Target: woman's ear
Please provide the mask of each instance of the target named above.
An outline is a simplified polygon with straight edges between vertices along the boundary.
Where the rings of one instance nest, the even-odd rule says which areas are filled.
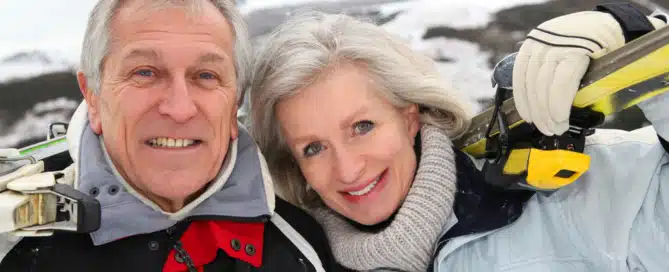
[[[412,140],[415,138],[421,126],[420,121],[420,114],[419,109],[417,104],[411,104],[403,109],[403,113],[405,120],[407,130]]]

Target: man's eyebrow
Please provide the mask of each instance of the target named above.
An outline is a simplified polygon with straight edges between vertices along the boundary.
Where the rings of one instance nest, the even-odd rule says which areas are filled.
[[[123,59],[144,58],[155,60],[159,59],[159,55],[156,51],[149,49],[135,49],[126,54]]]
[[[225,62],[223,61],[227,58],[219,54],[209,52],[211,53],[206,53],[200,56],[197,61],[199,63],[208,63]]]

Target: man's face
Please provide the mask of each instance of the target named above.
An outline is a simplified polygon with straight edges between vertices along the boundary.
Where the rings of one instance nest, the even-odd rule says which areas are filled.
[[[102,135],[109,154],[119,172],[137,190],[164,208],[161,203],[177,203],[165,205],[183,205],[187,198],[201,189],[217,175],[227,152],[229,142],[237,137],[236,80],[233,57],[233,37],[231,28],[226,19],[211,4],[195,16],[187,14],[184,9],[177,8],[155,11],[140,7],[136,0],[119,10],[114,20],[111,45],[103,66],[102,85],[99,96],[94,94],[86,84],[83,75],[79,75],[81,88],[90,90],[84,92],[89,106],[89,117],[93,131]]]

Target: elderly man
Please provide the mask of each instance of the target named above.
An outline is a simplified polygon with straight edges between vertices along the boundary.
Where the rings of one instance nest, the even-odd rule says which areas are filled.
[[[317,222],[297,208],[274,196],[272,183],[262,156],[247,132],[237,122],[237,106],[242,98],[241,91],[247,76],[248,41],[243,23],[231,0],[195,0],[187,1],[165,0],[101,0],[92,11],[85,37],[78,80],[85,101],[76,112],[68,131],[69,152],[75,163],[66,170],[60,183],[67,183],[100,203],[100,226],[90,233],[58,232],[46,237],[24,237],[14,241],[2,236],[11,249],[0,253],[0,271],[322,271],[335,269],[326,238]]]

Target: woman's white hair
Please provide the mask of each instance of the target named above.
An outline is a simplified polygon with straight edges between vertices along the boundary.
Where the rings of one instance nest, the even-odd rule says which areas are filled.
[[[459,137],[469,125],[467,104],[443,79],[437,70],[433,60],[426,56],[415,52],[402,40],[394,36],[375,24],[341,14],[328,14],[320,12],[309,12],[294,16],[271,33],[260,50],[256,54],[249,95],[251,104],[250,130],[266,159],[278,190],[288,201],[301,206],[309,206],[321,203],[317,195],[308,187],[300,170],[282,136],[275,112],[276,104],[285,98],[292,96],[337,66],[338,62],[346,61],[359,64],[367,70],[378,91],[392,103],[400,108],[417,103],[421,113],[421,122],[439,127],[447,131],[451,137]]]
[[[101,84],[103,62],[109,51],[112,32],[112,21],[116,13],[127,0],[100,0],[94,7],[90,14],[84,38],[80,59],[81,69],[94,92],[99,95]],[[189,14],[195,15],[208,3],[213,4],[227,20],[232,29],[235,41],[233,55],[237,79],[238,97],[240,104],[244,96],[243,91],[248,79],[248,70],[250,63],[250,41],[248,37],[247,28],[242,16],[236,7],[234,0],[150,0],[145,3],[157,12],[161,9],[177,7],[185,8]]]

